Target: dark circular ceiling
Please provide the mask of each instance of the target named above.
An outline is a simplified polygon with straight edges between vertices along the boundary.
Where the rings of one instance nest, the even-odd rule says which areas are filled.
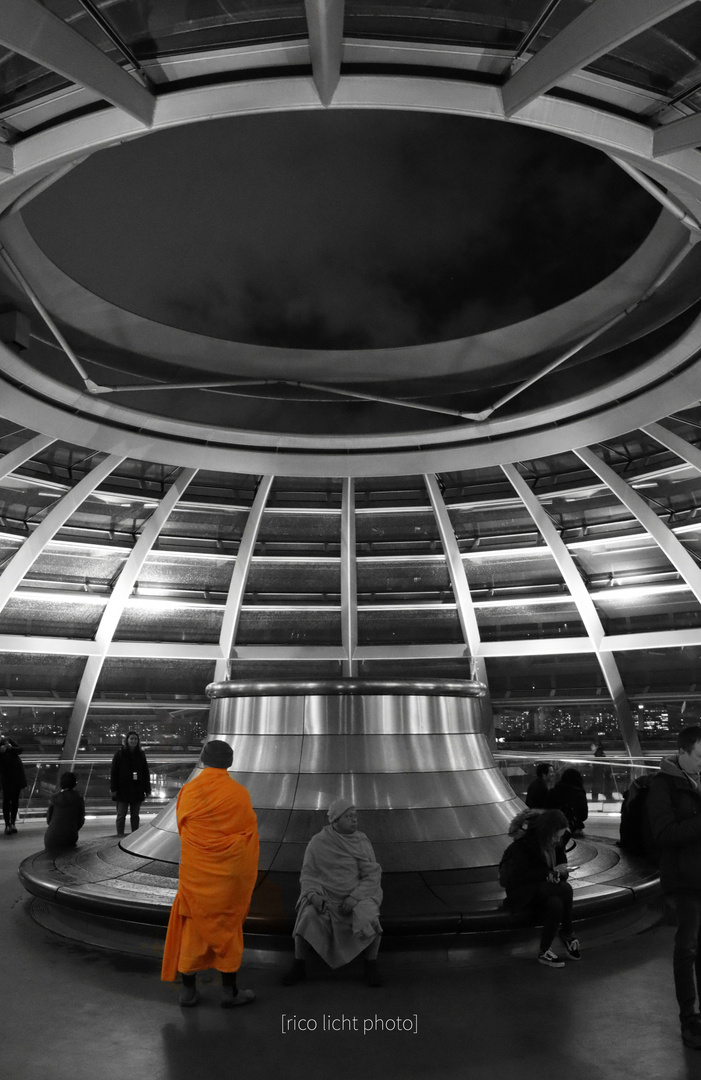
[[[160,323],[213,337],[267,346],[336,349],[396,347],[460,338],[506,326],[555,307],[604,279],[631,255],[654,225],[660,206],[602,153],[574,141],[513,124],[425,113],[333,110],[241,117],[187,125],[98,152],[30,203],[22,212],[29,229],[47,256],[74,280],[117,306]]]

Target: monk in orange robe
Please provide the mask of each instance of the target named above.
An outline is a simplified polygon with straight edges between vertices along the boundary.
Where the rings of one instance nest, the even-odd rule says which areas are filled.
[[[237,989],[237,974],[243,954],[243,927],[256,881],[259,849],[256,817],[247,790],[227,773],[234,756],[228,742],[213,740],[205,745],[201,759],[202,771],[182,787],[177,800],[177,821],[182,844],[178,891],[171,910],[165,945],[161,978],[165,981],[175,981],[179,973],[183,983],[179,1004],[186,1006],[196,1005],[199,999],[196,984],[196,971],[213,968],[222,973],[222,1007],[246,1005],[255,998],[254,991]]]

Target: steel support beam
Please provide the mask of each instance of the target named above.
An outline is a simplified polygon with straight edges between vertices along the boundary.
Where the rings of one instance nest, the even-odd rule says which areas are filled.
[[[262,518],[274,477],[271,475],[261,476],[241,539],[230,583],[220,633],[221,658],[215,665],[214,681],[222,681],[229,676],[229,659],[236,656],[234,649],[248,576]]]
[[[61,757],[63,763],[75,761],[86,719],[103,665],[128,599],[144,563],[168,518],[197,471],[193,469],[184,469],[180,473],[143,527],[137,540],[118,577],[100,620],[94,640],[100,651],[87,659],[68,726]]]
[[[502,88],[504,109],[507,116],[514,114],[545,93],[568,75],[575,72],[678,11],[690,5],[695,0],[596,0],[514,74]]]
[[[575,451],[580,460],[590,468],[628,509],[657,544],[669,561],[678,571],[697,599],[701,604],[701,570],[695,560],[669,528],[650,507],[648,503],[590,449],[584,448]]]
[[[24,577],[50,540],[87,498],[124,459],[124,455],[107,457],[82,478],[48,513],[7,564],[0,578],[0,611],[2,611]]]
[[[701,450],[674,433],[668,430],[658,423],[653,423],[640,428],[643,432],[670,450],[701,474]]]
[[[330,104],[339,81],[343,48],[344,0],[304,0],[309,33],[310,49],[314,82],[321,101],[325,107]]]
[[[656,129],[653,135],[652,156],[656,158],[685,149],[695,148],[701,145],[701,113],[695,113],[662,126]]]
[[[358,638],[357,572],[356,561],[355,490],[354,478],[344,477],[342,491],[341,546],[341,598],[342,644],[346,658],[343,662],[343,676],[357,676],[357,663],[355,656]]]
[[[594,603],[589,594],[571,555],[554,524],[538,499],[513,464],[500,466],[512,486],[519,496],[551,552],[573,599],[583,624],[593,644],[598,663],[612,699],[626,749],[631,756],[639,756],[642,751],[632,711],[613,654],[600,651],[605,632]]]
[[[33,60],[43,67],[59,73],[71,82],[88,88],[116,107],[132,116],[147,127],[153,122],[156,98],[135,79],[111,60],[101,51],[46,8],[37,0],[3,0],[0,4],[0,42],[9,49]]]
[[[480,635],[474,606],[464,565],[455,533],[437,478],[434,474],[424,474],[424,480],[436,520],[454,594],[462,633],[471,658],[474,677],[488,687],[486,663],[480,652]],[[483,731],[492,745],[495,738],[493,716],[489,694],[482,701]]]

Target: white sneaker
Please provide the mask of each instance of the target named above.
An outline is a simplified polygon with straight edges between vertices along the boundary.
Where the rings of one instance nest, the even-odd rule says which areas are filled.
[[[566,965],[552,949],[548,949],[538,955],[538,962],[551,968],[561,968]]]

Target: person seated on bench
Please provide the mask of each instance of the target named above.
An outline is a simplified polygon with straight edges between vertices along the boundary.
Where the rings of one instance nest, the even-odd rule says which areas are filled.
[[[542,931],[537,958],[539,963],[552,968],[564,967],[564,962],[551,947],[558,930],[569,959],[580,960],[579,943],[573,932],[572,921],[573,889],[567,880],[568,870],[564,844],[569,822],[560,810],[544,810],[533,818],[523,836],[513,841],[502,857],[499,869],[499,881],[506,892],[505,907],[512,912],[531,912],[538,921],[542,920]]]
[[[376,960],[382,931],[379,921],[379,909],[382,901],[381,868],[375,858],[372,846],[366,835],[358,830],[355,806],[347,799],[337,798],[328,809],[328,824],[310,840],[305,852],[300,881],[301,890],[294,929],[295,961],[283,979],[283,985],[291,985],[306,978],[306,959],[312,947],[332,969],[345,965],[360,953],[364,953],[366,982],[371,986],[382,986]]]

